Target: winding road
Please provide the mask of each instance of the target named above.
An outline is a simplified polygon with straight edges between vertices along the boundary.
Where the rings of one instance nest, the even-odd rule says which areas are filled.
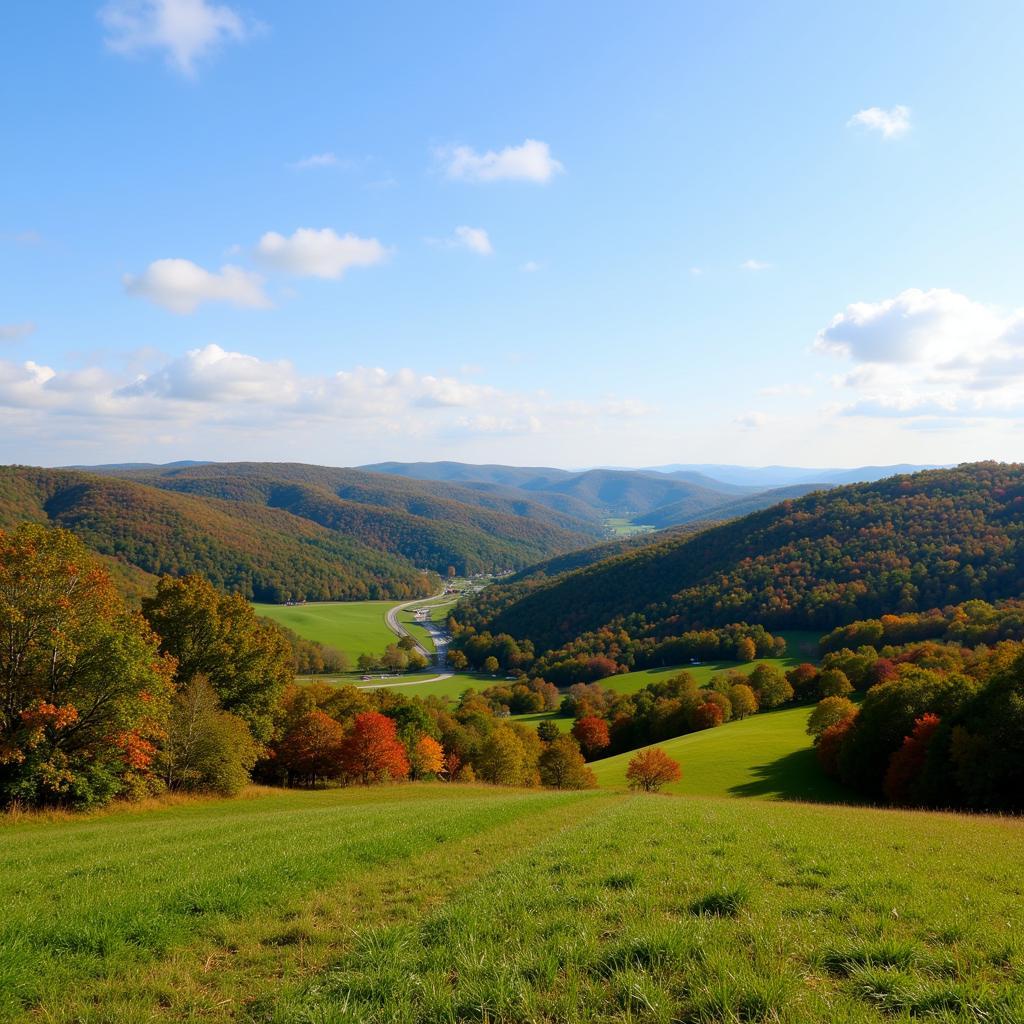
[[[429,609],[446,596],[444,591],[432,597],[418,599],[393,606],[386,612],[385,619],[387,627],[399,637],[410,637],[413,641],[415,649],[430,661],[435,660],[435,655],[431,654],[399,619],[399,614],[413,608],[424,608]],[[435,645],[437,668],[443,671],[446,666],[449,634],[426,617],[420,624],[426,631],[430,633]]]

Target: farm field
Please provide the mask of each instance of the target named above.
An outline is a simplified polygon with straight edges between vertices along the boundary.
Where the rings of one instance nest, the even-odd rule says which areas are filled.
[[[549,1021],[567,1022],[774,1021],[786,1024],[928,1020],[1014,1024],[1024,1019],[1024,823],[1017,820],[729,799],[685,799],[600,792],[568,794],[426,784],[311,792],[285,792],[54,822],[32,821],[0,824],[0,1008],[3,1020],[308,1022]]]
[[[401,602],[381,601],[358,601],[354,602],[319,602],[294,606],[257,603],[253,605],[257,614],[270,618],[307,639],[319,642],[344,652],[354,661],[361,653],[380,653],[398,638],[388,628],[385,621],[386,610]]]
[[[715,674],[733,669],[749,674],[757,664],[766,663],[785,671],[804,661],[818,661],[817,644],[819,634],[812,632],[789,631],[782,634],[787,638],[787,652],[782,658],[760,658],[752,662],[742,662],[723,660],[694,665],[686,664],[662,668],[646,669],[610,677],[600,680],[602,686],[620,693],[634,693],[651,683],[668,679],[685,670],[693,675],[699,685],[705,686]]]
[[[762,713],[711,729],[691,733],[654,744],[679,762],[683,769],[683,779],[666,787],[664,792],[706,796],[739,796],[810,801],[841,802],[849,799],[849,792],[819,771],[811,741],[805,730],[812,707],[804,706]],[[627,788],[626,771],[629,760],[636,754],[635,750],[590,763],[600,785],[606,788]]]

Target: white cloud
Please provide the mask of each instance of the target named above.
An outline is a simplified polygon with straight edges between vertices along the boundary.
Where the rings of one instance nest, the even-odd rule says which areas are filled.
[[[31,322],[22,322],[24,323],[4,324],[0,324],[0,341],[14,341],[32,334],[36,329],[36,325]]]
[[[956,417],[975,419],[1024,415],[1024,311],[1006,314],[948,289],[909,289],[892,298],[876,302],[853,302],[818,333],[814,346],[818,351],[847,359],[854,365],[834,381],[837,387],[858,393],[858,398],[840,409],[845,414],[891,418]]]
[[[454,233],[457,245],[482,255],[489,255],[493,253],[493,247],[486,230],[482,228],[475,228],[467,226],[457,226]]]
[[[389,250],[374,238],[361,238],[349,233],[341,237],[329,228],[319,229],[299,228],[289,238],[275,232],[264,233],[257,246],[257,256],[268,266],[297,275],[334,279],[340,278],[350,267],[375,265],[386,259]]]
[[[846,124],[851,127],[861,127],[880,133],[885,139],[897,139],[908,133],[911,126],[910,109],[902,105],[897,105],[888,109],[873,107],[863,109],[853,115]]]
[[[95,366],[69,371],[27,362],[22,364],[0,361],[0,449],[25,450],[25,442],[55,444],[59,449],[95,445],[107,452],[148,445],[159,435],[211,457],[218,445],[229,457],[282,455],[332,461],[342,441],[364,452],[367,445],[388,445],[411,438],[433,439],[433,447],[502,435],[547,435],[559,441],[575,432],[592,435],[595,424],[613,420],[620,431],[623,417],[644,417],[650,408],[625,396],[595,402],[504,390],[458,376],[362,366],[319,374],[302,374],[288,360],[272,360],[212,345],[190,350],[133,376]]]
[[[520,268],[523,273],[536,273],[542,269],[542,265],[536,261],[530,260],[522,264]]]
[[[760,429],[769,423],[770,419],[766,414],[756,411],[752,411],[734,418],[733,423],[742,429],[752,431]]]
[[[740,268],[749,271],[757,272],[767,270],[772,268],[772,264],[767,262],[761,261],[754,259],[747,259],[740,264]]]
[[[294,162],[290,165],[293,169],[302,170],[312,169],[335,166],[340,163],[339,159],[334,153],[328,152],[319,154],[315,154]]]
[[[123,284],[129,294],[141,296],[178,314],[190,314],[203,302],[223,302],[240,307],[266,308],[272,305],[263,290],[260,276],[231,265],[225,265],[215,274],[186,259],[161,259],[153,262],[140,276],[124,275]]]
[[[703,269],[700,267],[694,266],[689,268],[689,272],[691,276],[701,276],[703,273]]]
[[[226,42],[243,40],[254,31],[255,26],[248,24],[236,10],[226,5],[200,0],[114,0],[99,10],[99,18],[107,32],[105,43],[113,52],[127,56],[133,56],[149,50],[163,51],[170,66],[183,75],[194,77],[198,60],[211,55]]]
[[[565,171],[563,165],[551,155],[549,145],[544,142],[528,139],[519,146],[510,146],[498,151],[479,153],[467,146],[456,146],[437,150],[436,155],[444,167],[446,175],[452,179],[479,183],[503,180],[519,180],[546,183],[556,175]]]

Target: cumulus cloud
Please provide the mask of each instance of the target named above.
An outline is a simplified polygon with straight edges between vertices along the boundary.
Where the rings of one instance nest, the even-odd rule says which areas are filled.
[[[575,401],[543,394],[508,391],[458,376],[362,366],[319,374],[301,374],[290,361],[267,359],[212,344],[186,351],[132,377],[96,366],[64,371],[30,361],[21,364],[0,361],[0,441],[49,438],[59,446],[101,444],[108,452],[113,441],[138,446],[141,437],[165,436],[210,452],[216,437],[235,457],[259,436],[263,458],[271,450],[330,459],[339,442],[382,443],[397,437],[432,438],[437,444],[498,435],[546,433],[561,439],[574,430],[592,432],[596,423],[646,415],[646,407],[623,396],[600,401]]]
[[[909,289],[884,301],[851,303],[817,334],[814,346],[819,352],[844,358],[853,365],[833,383],[858,394],[857,399],[841,408],[846,414],[894,418],[949,417],[981,418],[1024,415],[1024,311],[1004,313],[948,289]]]
[[[480,154],[469,146],[453,146],[436,151],[436,155],[449,179],[480,183],[507,180],[518,180],[545,183],[564,171],[563,165],[551,155],[550,148],[547,143],[527,138],[520,146],[507,146],[499,151],[489,150]]]
[[[877,132],[887,139],[897,139],[908,133],[911,126],[910,109],[902,105],[897,105],[888,109],[873,107],[862,109],[852,116],[846,124],[850,127],[860,127]]]
[[[270,267],[296,275],[332,279],[340,278],[350,267],[369,266],[385,261],[389,250],[374,238],[361,238],[352,234],[340,236],[329,228],[319,229],[299,228],[288,238],[274,231],[264,234],[258,244],[256,251],[258,258]]]
[[[770,263],[754,259],[747,259],[740,264],[740,268],[749,271],[757,272],[771,269],[772,265]]]
[[[204,0],[113,0],[100,9],[98,16],[107,33],[105,43],[113,52],[127,56],[134,56],[152,50],[163,52],[169,65],[184,76],[194,77],[198,61],[215,53],[224,43],[245,40],[255,29],[233,7]]]
[[[193,313],[201,304],[208,302],[223,302],[239,307],[266,308],[272,305],[264,292],[262,279],[257,275],[232,265],[225,265],[215,274],[186,259],[161,259],[153,262],[140,276],[124,275],[123,284],[129,294],[143,297],[180,315]]]
[[[475,228],[467,226],[457,226],[454,232],[456,244],[482,255],[489,255],[493,253],[493,247],[486,230],[482,228]]]
[[[16,341],[33,333],[36,329],[36,325],[31,322],[22,322],[24,323],[0,324],[0,341]]]

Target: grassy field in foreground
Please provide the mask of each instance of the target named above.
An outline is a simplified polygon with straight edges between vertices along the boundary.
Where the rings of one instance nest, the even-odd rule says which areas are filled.
[[[758,714],[744,720],[654,743],[681,764],[683,780],[666,787],[666,792],[691,795],[730,796],[755,796],[760,798],[839,802],[849,799],[849,792],[820,772],[805,726],[813,708],[805,706]],[[636,750],[590,763],[602,787],[626,788],[626,767]]]
[[[295,606],[254,603],[256,614],[270,618],[305,638],[319,642],[344,652],[354,660],[362,653],[379,654],[398,639],[386,626],[385,612],[399,602],[381,601],[361,601],[357,602],[319,602]]]
[[[1020,1023],[1024,1018],[1024,822],[989,818],[754,801],[508,791],[436,784],[272,795],[64,822],[0,824],[0,1016],[39,1021],[245,1021],[251,1024],[447,1022],[771,1022],[801,1024],[913,1021]]]

